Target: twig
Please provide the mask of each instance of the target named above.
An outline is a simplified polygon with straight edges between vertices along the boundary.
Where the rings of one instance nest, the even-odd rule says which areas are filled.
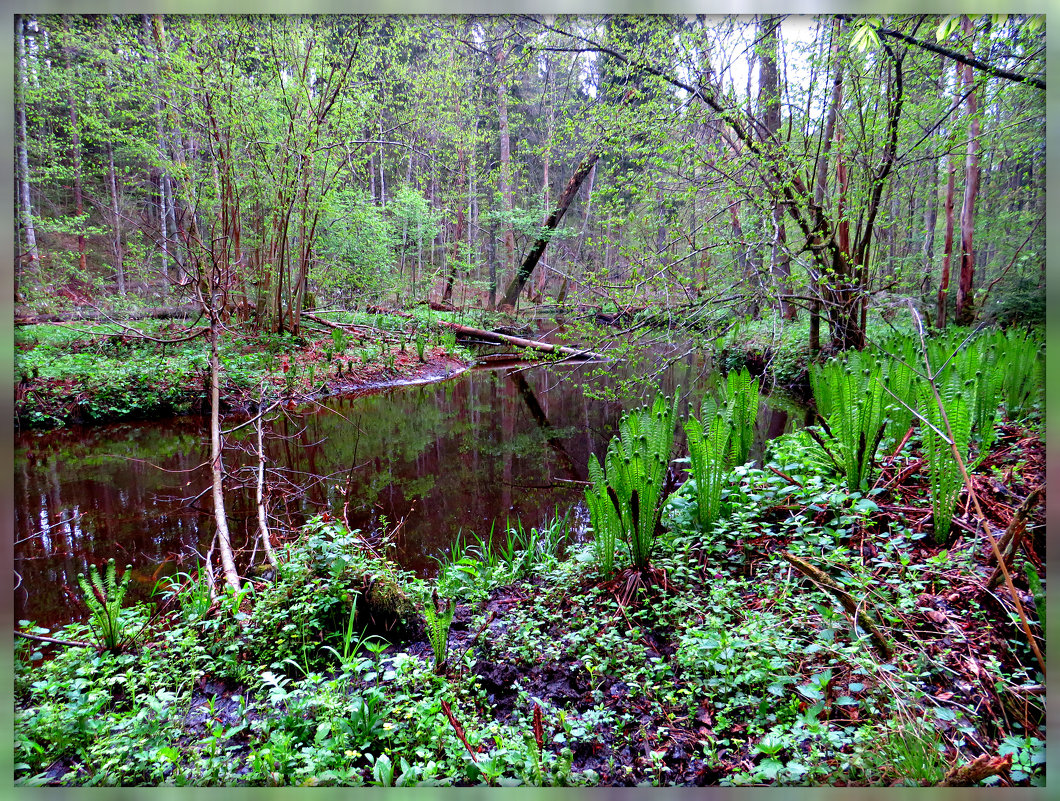
[[[837,598],[846,610],[864,630],[868,632],[875,646],[885,659],[889,659],[893,653],[893,646],[871,618],[865,609],[848,593],[837,585],[830,576],[806,561],[786,551],[781,551],[781,556],[800,572],[816,584]]]
[[[17,630],[15,630],[15,634],[30,640],[51,644],[75,647],[94,647],[93,643],[66,640],[31,634]]]
[[[767,465],[767,469],[792,484],[802,489],[804,489],[802,484],[790,476],[771,465]]]
[[[998,547],[1001,551],[1006,562],[1014,557],[1026,526],[1026,521],[1032,509],[1036,504],[1046,485],[1041,484],[1028,495],[1017,509],[1008,527],[998,542]],[[1001,577],[1000,563],[994,570],[987,583],[987,587],[992,589],[997,585]]]

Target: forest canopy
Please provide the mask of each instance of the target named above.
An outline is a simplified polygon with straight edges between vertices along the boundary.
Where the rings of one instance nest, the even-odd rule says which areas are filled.
[[[16,133],[19,200],[16,301],[37,312],[82,304],[160,305],[207,301],[266,330],[297,332],[304,309],[315,304],[414,303],[432,299],[490,308],[522,302],[652,304],[680,315],[705,307],[755,317],[770,308],[787,320],[809,315],[813,340],[823,319],[831,345],[862,347],[868,306],[913,302],[933,323],[1042,318],[1044,311],[1045,18],[1019,15],[846,17],[764,16],[288,16],[26,15],[16,17]]]

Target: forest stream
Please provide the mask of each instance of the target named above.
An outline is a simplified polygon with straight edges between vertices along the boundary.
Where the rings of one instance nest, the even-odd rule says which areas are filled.
[[[681,410],[698,407],[713,375],[699,352],[666,363],[689,348],[674,347],[634,366],[614,362],[544,366],[518,362],[486,364],[437,383],[395,387],[361,396],[339,396],[273,416],[267,441],[271,524],[275,532],[294,531],[309,517],[325,512],[373,536],[396,531],[394,557],[421,576],[432,576],[457,534],[487,537],[492,529],[502,538],[508,521],[534,527],[574,507],[576,519],[584,518],[583,484],[590,453],[602,457],[624,411],[633,404],[623,382],[637,372],[659,374],[644,385],[683,390]],[[147,600],[160,577],[194,570],[209,547],[214,528],[209,493],[209,445],[204,418],[187,418],[20,433],[15,442],[16,617],[53,627],[85,616],[76,577],[91,564],[102,566],[110,557],[134,570],[130,600]],[[252,426],[230,436],[225,460],[230,479],[227,506],[235,544],[244,565],[264,562],[263,549],[253,547],[257,527]],[[803,410],[784,397],[763,397],[751,456],[760,458],[764,443],[802,422]],[[230,429],[241,421],[231,418],[223,426]]]

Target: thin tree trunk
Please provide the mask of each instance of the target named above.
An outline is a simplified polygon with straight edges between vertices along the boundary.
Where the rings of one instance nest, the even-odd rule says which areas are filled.
[[[931,172],[924,214],[924,223],[925,235],[921,260],[923,275],[922,295],[926,297],[930,291],[936,230],[937,226],[939,183],[939,172],[935,154],[934,135],[927,140],[926,162]],[[936,94],[941,94],[943,87],[943,74],[944,60],[940,54],[937,75],[928,85]]]
[[[500,161],[500,170],[498,178],[498,187],[509,218],[504,229],[504,250],[506,258],[504,266],[505,273],[514,267],[515,255],[514,228],[511,219],[514,207],[511,173],[510,142],[508,116],[507,96],[503,68],[507,56],[507,52],[503,44],[498,47],[495,58],[496,64],[497,102]]]
[[[965,166],[965,187],[960,219],[961,241],[961,257],[956,300],[955,321],[957,325],[971,325],[975,316],[973,289],[975,273],[975,255],[973,244],[975,206],[980,180],[980,171],[978,161],[980,126],[976,93],[973,89],[972,66],[965,64],[963,68],[963,91],[967,92],[966,111],[970,121]],[[962,29],[966,35],[972,35],[973,29],[969,18],[966,14],[962,19]]]
[[[386,187],[384,173],[384,156],[383,145],[380,143],[378,151],[379,177],[379,195],[381,208],[385,210],[386,206]],[[382,123],[380,123],[379,128],[380,139],[383,139]]]
[[[29,165],[28,160],[26,111],[24,93],[27,65],[24,36],[24,18],[20,15],[16,15],[16,41],[18,52],[18,75],[15,83],[17,96],[16,111],[18,130],[18,160],[20,211],[23,232],[25,239],[27,262],[30,267],[39,272],[39,260],[30,194]]]
[[[278,565],[272,546],[267,521],[267,514],[265,496],[265,457],[263,428],[264,424],[264,417],[262,409],[264,405],[264,391],[262,390],[259,403],[259,414],[256,425],[258,466],[256,493],[256,503],[258,516],[259,530],[266,556],[273,569]]]
[[[121,237],[121,221],[113,149],[112,145],[108,142],[107,148],[109,169],[108,174],[108,186],[110,193],[111,207],[114,263],[117,292],[123,297],[126,293],[126,288],[124,266],[124,255]]]
[[[833,80],[831,97],[822,138],[821,152],[817,162],[813,196],[813,203],[818,215],[823,219],[824,201],[827,189],[827,183],[829,154],[832,146],[839,108],[843,93],[843,74],[842,51],[840,41],[842,22],[838,19],[834,21],[832,53],[836,66]],[[814,300],[811,304],[810,315],[810,348],[812,353],[817,353],[820,348],[820,318],[824,289],[819,271],[811,270]],[[817,236],[817,246],[823,246],[824,242]]]
[[[944,204],[945,226],[943,257],[940,281],[937,297],[936,320],[936,326],[941,329],[946,325],[948,313],[947,307],[953,246],[954,223],[955,167],[951,153],[947,157],[948,170],[947,184]]]
[[[460,255],[460,246],[464,233],[464,208],[462,203],[466,172],[467,168],[464,150],[461,147],[458,151],[458,172],[456,189],[457,205],[457,216],[452,246],[452,255],[449,275],[443,292],[442,303],[451,303],[453,288],[456,278]]]
[[[737,271],[741,275],[748,294],[747,307],[747,313],[754,319],[758,319],[760,312],[758,285],[756,267],[752,253],[752,245],[746,240],[745,233],[739,218],[738,202],[733,202],[729,207],[733,244],[736,249]]]
[[[225,507],[223,488],[223,469],[219,411],[219,378],[220,368],[218,338],[218,331],[220,324],[212,299],[213,283],[211,279],[209,287],[212,296],[203,300],[209,304],[211,355],[210,359],[211,435],[211,462],[212,496],[221,560],[225,579],[234,592],[238,592],[240,588],[239,578],[235,565]]]
[[[81,150],[77,102],[73,91],[74,81],[71,54],[71,47],[68,43],[63,47],[63,52],[68,79],[68,99],[70,123],[70,152],[73,172],[74,184],[75,213],[78,218],[78,231],[77,240],[79,269],[83,272],[87,269],[86,245],[84,231],[84,224],[81,218],[84,212],[82,182]],[[68,37],[72,36],[70,15],[64,13],[63,18],[64,32]]]
[[[569,181],[556,206],[546,221],[544,226],[548,233],[537,240],[519,268],[515,277],[508,287],[500,305],[514,306],[519,295],[544,252],[549,240],[549,236],[559,223],[576,194],[580,186],[600,157],[598,150],[586,155]]]
[[[780,27],[780,16],[765,16],[759,23],[759,35],[761,55],[760,64],[759,97],[758,102],[763,123],[763,140],[777,140],[779,136],[781,119],[779,75],[777,61]],[[786,232],[784,224],[784,210],[781,200],[774,198],[771,217],[773,232],[770,259],[770,270],[777,288],[778,304],[782,319],[795,320],[795,306],[785,298],[790,290],[790,265],[786,253]]]
[[[488,306],[491,310],[496,308],[497,274],[497,256],[496,251],[497,223],[495,219],[491,219],[488,231],[487,248],[487,257],[489,268],[489,287]]]

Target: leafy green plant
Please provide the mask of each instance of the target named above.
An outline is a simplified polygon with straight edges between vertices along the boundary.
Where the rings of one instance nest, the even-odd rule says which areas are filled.
[[[929,384],[920,388],[919,411],[929,425],[921,425],[924,450],[929,466],[935,540],[939,543],[945,542],[951,526],[953,515],[963,483],[963,474],[951,448],[950,432],[962,460],[967,461],[971,424],[971,414],[968,403],[958,383],[955,379],[938,387],[938,402]],[[945,422],[949,423],[949,434]]]
[[[179,572],[160,581],[162,596],[176,599],[182,617],[186,622],[195,623],[203,620],[213,604],[211,588],[208,576],[205,570],[199,570],[194,578],[189,572]]]
[[[1044,379],[1044,347],[1037,338],[1029,332],[1011,328],[1003,336],[999,335],[995,341],[999,349],[998,364],[1003,367],[1002,392],[1007,416],[1011,420],[1018,420],[1028,416],[1034,404],[1040,401]]]
[[[331,335],[335,351],[341,354],[345,351],[348,340],[348,336],[344,330],[337,328],[331,330]]]
[[[892,725],[881,740],[875,741],[865,754],[868,759],[870,772],[888,781],[899,780],[906,784],[925,786],[937,785],[944,778],[948,765],[942,753],[939,733],[925,723],[912,720],[902,720]]]
[[[445,352],[450,354],[453,353],[456,347],[456,332],[450,329],[446,329],[439,331],[437,336],[439,344]]]
[[[450,598],[445,599],[445,604],[441,603],[436,589],[432,589],[430,603],[425,602],[423,606],[427,632],[434,654],[434,673],[441,675],[445,671],[448,653],[448,640],[450,628],[455,611],[455,602]]]
[[[684,422],[689,452],[689,463],[697,504],[697,521],[701,529],[708,530],[721,515],[721,493],[728,470],[727,459],[731,452],[732,427],[724,411],[705,401],[702,410],[702,422],[693,415]]]
[[[90,627],[100,646],[108,651],[117,652],[132,641],[135,635],[125,624],[122,614],[122,606],[128,587],[131,576],[131,565],[127,565],[121,579],[117,579],[115,559],[108,560],[104,578],[101,577],[95,565],[90,565],[89,570],[91,581],[86,578],[84,573],[79,573],[77,579],[83,594],[83,599],[90,612]]]
[[[810,370],[811,382],[818,405],[819,431],[812,427],[806,431],[818,444],[827,458],[839,473],[845,476],[848,489],[852,491],[866,491],[869,487],[875,455],[883,435],[886,424],[884,394],[879,365],[859,367],[860,359],[852,359],[847,363],[832,359],[825,367]]]
[[[415,345],[418,359],[421,363],[425,362],[425,350],[427,342],[426,336],[421,332],[417,332],[415,336]]]
[[[725,416],[731,429],[731,453],[728,458],[728,466],[743,464],[747,461],[753,439],[759,404],[759,379],[752,379],[748,370],[744,368],[737,371],[729,371],[721,392],[720,406],[724,408]],[[704,421],[708,416],[704,408],[702,412]]]
[[[586,499],[594,534],[594,547],[599,567],[604,574],[613,571],[616,542],[621,539],[628,547],[632,565],[640,570],[648,565],[659,525],[674,433],[677,399],[676,393],[672,403],[659,394],[650,409],[643,407],[624,415],[619,426],[620,436],[612,438],[605,457],[606,472],[594,455],[590,456],[589,469],[590,486],[586,491]]]
[[[1046,749],[1045,742],[1039,738],[1027,735],[1009,735],[1003,740],[998,749],[998,755],[1003,756],[1012,754],[1011,778],[1018,782],[1029,781],[1030,786],[1044,786],[1045,782],[1044,772],[1046,760]]]
[[[1046,630],[1046,622],[1047,606],[1045,589],[1038,573],[1032,565],[1027,564],[1026,569],[1028,585],[1033,597],[1040,627],[1043,634]]]
[[[896,442],[900,441],[910,428],[917,403],[917,387],[919,379],[912,366],[914,355],[909,353],[908,358],[887,358],[883,360],[884,368],[882,379],[889,394],[886,404],[887,421],[885,428],[885,435]]]

